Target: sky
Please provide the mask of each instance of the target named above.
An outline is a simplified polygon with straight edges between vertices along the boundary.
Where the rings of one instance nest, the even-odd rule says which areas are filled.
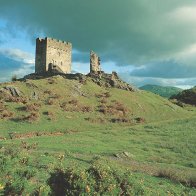
[[[154,84],[166,86],[175,86],[183,88],[189,88],[196,85],[196,0],[88,0],[4,0],[0,0],[0,82],[9,81],[14,74],[20,77],[30,73],[34,72],[35,46],[35,39],[38,37],[51,37],[72,42],[73,46],[73,57],[72,68],[74,72],[89,73],[89,54],[90,50],[94,50],[101,57],[102,69],[107,72],[117,71],[121,78],[130,83],[136,86],[141,86],[147,84]]]

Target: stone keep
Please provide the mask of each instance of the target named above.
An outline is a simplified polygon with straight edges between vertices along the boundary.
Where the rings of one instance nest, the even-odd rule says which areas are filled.
[[[72,45],[71,43],[58,40],[46,37],[45,39],[37,38],[36,41],[36,50],[35,69],[35,73],[42,73],[50,71],[55,72],[66,73],[70,73],[71,71],[72,51]]]
[[[100,72],[101,71],[100,62],[100,58],[95,52],[91,51],[90,54],[90,70],[91,74],[93,72]]]

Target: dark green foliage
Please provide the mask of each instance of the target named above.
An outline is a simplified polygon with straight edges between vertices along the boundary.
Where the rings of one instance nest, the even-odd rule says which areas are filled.
[[[159,95],[166,98],[170,98],[173,95],[175,95],[182,91],[182,89],[175,87],[166,86],[166,87],[161,86],[157,85],[145,85],[139,88],[142,90],[150,91],[151,92]]]
[[[125,173],[119,170],[115,169],[115,167],[110,166],[107,162],[103,161],[96,161],[91,164],[89,168],[85,169],[79,169],[78,170],[79,166],[72,167],[64,170],[62,169],[56,169],[51,175],[48,181],[49,186],[50,186],[52,191],[52,195],[81,195],[86,193],[90,195],[94,194],[99,195],[129,195],[132,193],[140,193],[140,194],[144,193],[142,186],[135,186],[131,179],[131,173],[128,171]]]
[[[185,90],[180,93],[176,95],[171,97],[171,99],[175,99],[179,102],[177,103],[182,103],[181,106],[183,103],[192,105],[196,106],[196,86],[192,88],[191,89]]]

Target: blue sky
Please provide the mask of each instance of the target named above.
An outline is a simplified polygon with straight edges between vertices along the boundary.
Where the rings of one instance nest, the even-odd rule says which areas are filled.
[[[140,86],[146,84],[157,84],[167,86],[171,85],[185,88],[189,88],[196,85],[196,4],[195,0],[164,0],[166,1],[158,0],[124,0],[123,2],[118,0],[110,0],[106,1],[100,0],[85,0],[81,2],[80,0],[55,0],[41,0],[43,1],[34,0],[24,1],[26,0],[11,1],[0,0],[0,81],[9,81],[12,75],[22,76],[34,72],[35,46],[35,39],[38,37],[52,37],[73,43],[73,71],[85,73],[89,72],[89,54],[90,50],[96,51],[101,57],[102,69],[107,72],[117,71],[120,77],[136,86]]]

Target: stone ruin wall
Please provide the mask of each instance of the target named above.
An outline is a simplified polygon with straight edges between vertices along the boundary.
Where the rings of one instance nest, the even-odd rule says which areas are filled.
[[[91,51],[90,54],[90,71],[91,73],[96,72],[100,72],[101,71],[100,62],[100,58],[95,52]]]
[[[35,67],[35,73],[41,73],[46,71],[46,39],[42,39],[38,38],[36,40],[36,52]]]
[[[50,38],[40,39],[38,38],[36,41],[36,59],[35,72],[37,73],[49,71],[49,69],[55,70],[56,69],[62,72],[63,73],[69,73],[71,72],[72,52],[72,45],[71,43],[58,40]]]

